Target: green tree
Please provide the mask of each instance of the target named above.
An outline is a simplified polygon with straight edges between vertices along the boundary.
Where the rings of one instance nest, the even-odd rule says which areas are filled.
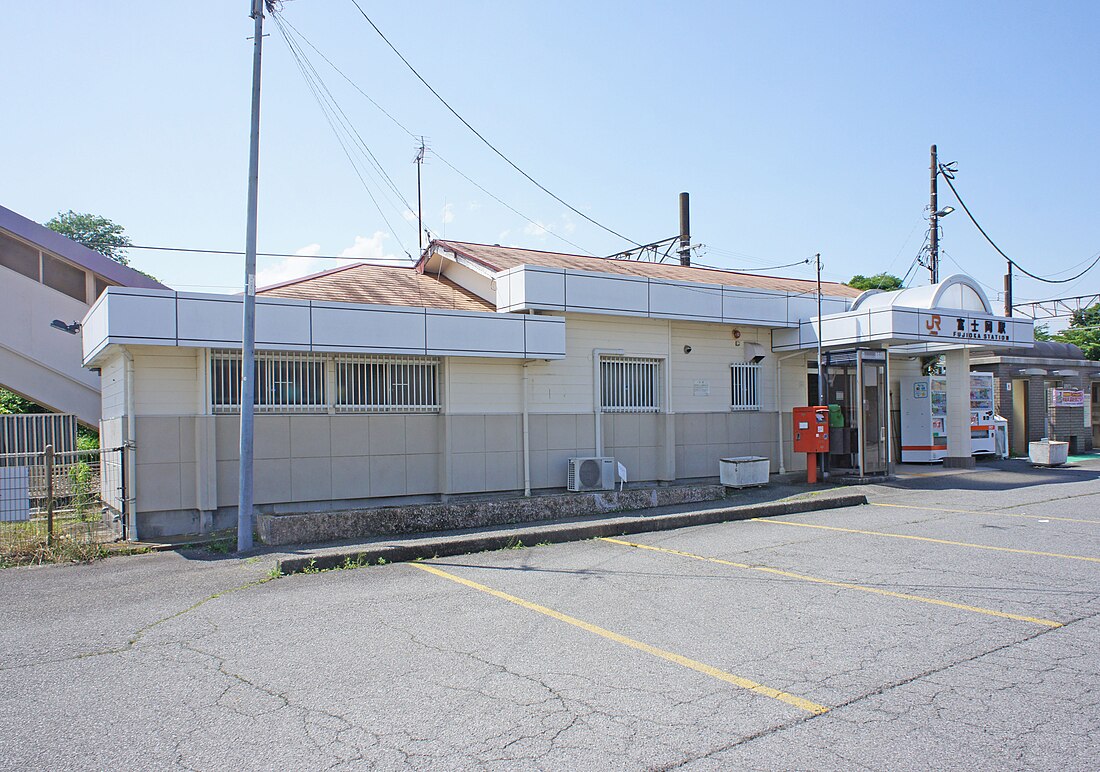
[[[1055,340],[1076,345],[1083,351],[1087,359],[1094,360],[1100,360],[1100,304],[1095,304],[1086,308],[1073,313],[1069,327],[1053,336]]]
[[[1045,324],[1039,324],[1034,326],[1033,332],[1034,334],[1034,340],[1039,341],[1051,341],[1055,339],[1053,334],[1049,331],[1049,325]]]
[[[880,273],[872,276],[865,276],[861,274],[855,275],[847,282],[848,286],[862,290],[877,289],[887,291],[902,289],[902,278],[888,273]]]
[[[123,227],[104,217],[87,213],[77,213],[70,210],[64,213],[60,212],[46,223],[46,227],[103,255],[125,266],[130,265],[125,249],[133,245]]]
[[[13,392],[0,388],[0,414],[13,414],[44,413],[49,411],[30,400],[24,398]]]

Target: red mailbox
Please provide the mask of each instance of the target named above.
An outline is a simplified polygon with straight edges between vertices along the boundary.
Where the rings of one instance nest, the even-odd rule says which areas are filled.
[[[814,484],[817,480],[817,453],[829,453],[829,410],[827,406],[793,407],[793,451],[809,454],[807,461],[807,481]]]

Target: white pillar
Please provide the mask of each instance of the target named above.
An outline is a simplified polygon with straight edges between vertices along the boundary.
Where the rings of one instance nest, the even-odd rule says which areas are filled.
[[[970,364],[969,349],[962,348],[946,352],[947,402],[948,406],[947,423],[948,444],[943,466],[958,468],[972,468],[974,464],[971,441],[970,402]]]

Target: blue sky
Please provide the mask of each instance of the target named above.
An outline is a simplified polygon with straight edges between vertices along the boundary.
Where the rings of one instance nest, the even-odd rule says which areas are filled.
[[[821,251],[828,279],[886,270],[906,274],[925,236],[929,144],[960,165],[956,183],[982,225],[1019,264],[1037,273],[1063,272],[1100,252],[1100,154],[1097,150],[1100,5],[1091,2],[906,4],[893,3],[597,2],[360,2],[382,30],[454,107],[531,175],[586,214],[637,241],[657,240],[677,233],[677,194],[691,191],[693,241],[707,245],[699,261],[739,269],[789,263]],[[0,203],[40,222],[67,208],[102,214],[125,226],[135,243],[243,250],[251,51],[248,0],[90,3],[61,0],[53,3],[7,3],[0,66],[6,74]],[[416,251],[416,228],[383,200],[387,227],[328,127],[274,24],[265,40],[259,244],[262,251],[393,256]],[[627,245],[568,211],[509,168],[441,106],[374,33],[349,0],[291,0],[283,17],[411,132],[427,135],[431,149],[513,208],[595,254],[611,254]],[[577,250],[507,209],[429,154],[423,196],[426,225],[447,238],[566,251]],[[415,141],[306,49],[341,107],[407,201],[416,201]],[[178,288],[232,291],[241,283],[241,258],[134,251],[133,262]],[[1005,266],[959,210],[944,220],[944,275],[962,269],[998,290]],[[1100,291],[1099,268],[1075,284],[1053,287],[1019,279],[1018,299]],[[332,267],[332,261],[261,259],[261,282]],[[941,184],[941,204],[955,204]],[[809,266],[783,272],[811,276]]]

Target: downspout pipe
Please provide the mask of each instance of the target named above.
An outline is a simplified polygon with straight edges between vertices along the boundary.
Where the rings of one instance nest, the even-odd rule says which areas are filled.
[[[602,409],[600,367],[601,356],[622,356],[626,353],[624,349],[598,349],[593,349],[593,403],[594,425],[594,456],[603,457],[602,420]]]
[[[529,361],[524,361],[522,367],[522,451],[524,496],[528,498],[531,494],[530,459],[529,420],[529,378],[528,371]]]
[[[136,512],[136,428],[134,374],[135,372],[133,354],[125,347],[120,348],[125,361],[124,384],[124,395],[127,427],[124,454],[126,489],[124,493],[124,500],[127,541],[139,541]]]

